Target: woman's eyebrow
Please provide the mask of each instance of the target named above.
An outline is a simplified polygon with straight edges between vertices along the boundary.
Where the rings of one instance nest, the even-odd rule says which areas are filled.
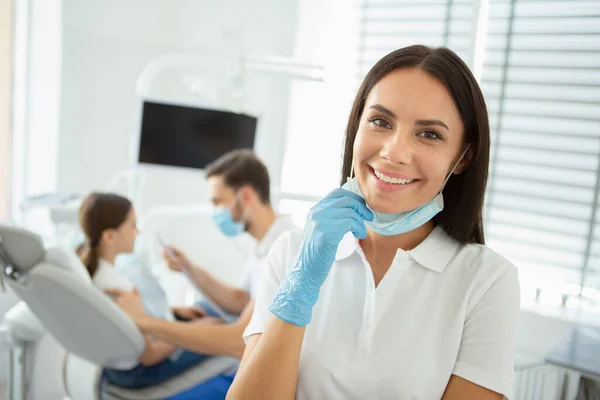
[[[379,104],[375,104],[371,106],[370,105],[369,109],[374,109],[394,119],[396,119],[396,115],[390,110],[383,106]]]
[[[430,119],[426,120],[417,120],[414,125],[423,126],[429,126],[433,125],[442,127],[446,129],[447,130],[449,130],[448,126],[442,121],[433,119]]]
[[[443,121],[435,119],[428,119],[424,120],[417,120],[414,125],[423,126],[431,126],[433,125],[442,127],[449,131],[448,126]],[[394,119],[397,119],[397,116],[390,110],[383,106],[379,104],[374,104],[369,107],[369,109],[374,109]]]

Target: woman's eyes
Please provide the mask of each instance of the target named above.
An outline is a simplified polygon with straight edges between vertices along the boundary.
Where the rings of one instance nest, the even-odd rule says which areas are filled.
[[[391,128],[391,124],[385,120],[381,118],[377,117],[373,117],[368,120],[369,122],[374,124],[379,127],[384,128]]]
[[[439,140],[443,139],[442,135],[441,135],[435,131],[430,129],[426,129],[417,133],[417,136],[419,136],[429,140]],[[383,118],[377,117],[372,117],[367,120],[373,124],[380,128],[391,129],[393,128],[391,124]]]
[[[418,135],[425,138],[425,139],[436,140],[441,140],[442,138],[442,136],[436,132],[432,130],[425,130],[420,132],[419,131]]]

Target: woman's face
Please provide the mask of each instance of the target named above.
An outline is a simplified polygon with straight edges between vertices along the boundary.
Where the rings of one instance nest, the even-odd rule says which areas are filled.
[[[132,207],[129,211],[125,220],[117,229],[116,232],[115,241],[118,245],[118,252],[128,253],[132,253],[134,250],[135,242],[138,232],[137,226],[136,215],[135,211]]]
[[[385,213],[396,213],[412,210],[432,200],[441,188],[446,177],[464,150],[463,141],[463,122],[450,94],[442,83],[427,73],[417,68],[401,68],[393,71],[384,77],[373,87],[366,100],[353,148],[353,164],[356,177],[367,204],[375,211]],[[466,164],[462,160],[453,172],[460,173]]]

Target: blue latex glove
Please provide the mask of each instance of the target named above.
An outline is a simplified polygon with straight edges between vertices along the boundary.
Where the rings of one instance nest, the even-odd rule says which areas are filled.
[[[287,275],[271,303],[270,310],[274,315],[287,322],[299,326],[305,326],[311,321],[312,309],[317,302],[320,289],[326,278],[334,261],[339,243],[347,232],[352,232],[357,239],[362,239],[366,237],[367,232],[364,220],[373,220],[373,214],[366,206],[364,199],[353,193],[343,189],[335,189],[311,209],[307,218],[302,247],[294,267]]]

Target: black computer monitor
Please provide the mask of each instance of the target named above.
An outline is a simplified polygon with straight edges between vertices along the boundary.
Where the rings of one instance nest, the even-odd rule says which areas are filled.
[[[252,149],[254,145],[257,121],[256,117],[227,111],[180,105],[149,101],[144,101],[143,105],[138,157],[138,163],[203,169],[206,165],[215,160],[222,155],[234,149],[245,148]]]

